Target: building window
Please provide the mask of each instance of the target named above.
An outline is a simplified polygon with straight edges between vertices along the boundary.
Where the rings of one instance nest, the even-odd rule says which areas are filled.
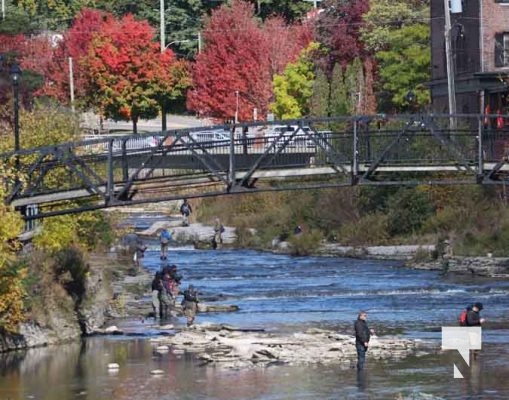
[[[495,34],[495,47],[494,51],[495,59],[495,67],[505,67],[509,66],[509,32]]]
[[[456,73],[466,72],[468,67],[466,45],[466,39],[464,26],[460,24],[456,24],[455,29],[453,47],[454,45],[455,63]]]

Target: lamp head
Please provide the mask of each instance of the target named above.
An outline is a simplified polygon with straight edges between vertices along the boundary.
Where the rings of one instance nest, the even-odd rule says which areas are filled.
[[[13,85],[18,85],[21,79],[22,70],[21,69],[17,63],[15,63],[11,65],[9,72],[11,79]]]

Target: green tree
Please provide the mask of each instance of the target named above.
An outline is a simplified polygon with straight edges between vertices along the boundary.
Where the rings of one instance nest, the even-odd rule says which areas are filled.
[[[22,33],[28,34],[33,33],[39,29],[39,24],[37,20],[33,18],[30,14],[20,7],[15,6],[8,0],[4,2],[6,6],[5,13],[5,19],[2,20],[0,24],[0,34],[16,35]],[[3,52],[5,49],[2,49]]]
[[[271,109],[278,119],[287,119],[298,118],[304,115],[309,115],[310,107],[310,100],[312,96],[315,76],[314,71],[314,66],[311,57],[312,52],[317,48],[316,44],[311,44],[308,48],[303,51],[296,62],[288,64],[282,75],[275,75],[273,81],[275,102],[271,104]]]
[[[202,31],[203,19],[209,8],[220,6],[222,2],[204,2],[200,0],[165,0],[165,44],[179,55],[188,59],[194,57],[198,52],[198,34]],[[160,4],[159,0],[153,0],[148,2],[142,2],[137,4],[138,11],[130,11],[139,17],[147,20],[153,27],[157,27],[157,37],[160,42]],[[133,2],[129,1],[125,3],[133,6]]]
[[[310,115],[316,117],[330,116],[329,109],[330,85],[326,75],[319,67],[316,72],[316,76],[313,87],[313,93],[310,102]]]
[[[381,107],[387,111],[404,108],[409,108],[415,106],[408,104],[407,94],[411,89],[416,96],[416,103],[420,108],[430,103],[430,96],[429,91],[424,85],[430,78],[430,57],[429,41],[430,31],[428,25],[416,24],[417,25],[406,26],[398,30],[390,32],[388,36],[388,50],[377,52],[376,57],[380,64],[379,73],[381,80],[381,86],[390,99],[390,103]]]
[[[280,15],[289,23],[301,20],[312,8],[312,3],[300,0],[249,0],[256,5],[256,15],[264,20],[274,15]]]
[[[367,50],[373,53],[387,49],[391,42],[391,33],[400,29],[404,26],[412,25],[424,20],[429,14],[429,1],[412,2],[399,0],[370,0],[370,9],[362,16],[365,23],[360,30],[361,38],[365,45]]]
[[[61,30],[69,26],[70,23],[76,14],[83,8],[90,7],[94,7],[95,0],[53,0],[49,1],[37,0],[16,0],[17,6],[31,17],[32,20],[38,21],[39,25],[44,27],[46,29]]]
[[[334,66],[331,77],[330,88],[330,97],[329,112],[330,116],[334,116],[349,115],[349,107],[348,90],[345,84],[342,67],[338,62]]]
[[[361,109],[362,99],[364,92],[364,76],[362,63],[359,58],[355,58],[352,62],[347,65],[344,78],[346,93],[346,104],[347,112],[352,115],[359,113]]]

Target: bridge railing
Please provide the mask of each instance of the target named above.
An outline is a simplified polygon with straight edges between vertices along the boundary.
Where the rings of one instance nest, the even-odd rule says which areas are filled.
[[[75,142],[32,149],[1,155],[8,162],[20,161],[22,180],[9,183],[11,191],[8,201],[20,206],[25,206],[36,197],[38,204],[54,204],[65,200],[87,198],[106,206],[113,204],[132,202],[136,196],[152,196],[156,194],[165,199],[181,196],[201,190],[205,193],[231,190],[237,185],[252,188],[263,179],[283,178],[280,183],[301,176],[321,176],[324,180],[334,176],[336,182],[356,184],[369,181],[376,175],[377,181],[400,179],[391,172],[430,174],[435,172],[459,170],[466,171],[476,178],[486,172],[491,180],[501,169],[485,172],[485,162],[501,164],[509,149],[509,132],[486,122],[482,115],[457,115],[452,125],[450,115],[403,115],[397,116],[375,115],[349,117],[305,119],[195,128],[137,135],[98,135]]]

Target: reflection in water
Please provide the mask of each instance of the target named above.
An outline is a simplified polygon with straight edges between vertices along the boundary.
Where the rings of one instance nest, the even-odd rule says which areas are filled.
[[[366,390],[367,386],[367,371],[364,369],[360,370],[357,370],[357,386],[359,390],[359,392],[363,392]]]
[[[508,325],[504,317],[509,306],[509,282],[476,280],[461,282],[451,277],[445,278],[433,271],[415,271],[399,268],[390,262],[306,257],[297,258],[250,251],[185,251],[172,250],[172,254],[186,282],[196,284],[204,294],[219,297],[218,303],[238,304],[240,311],[235,313],[213,313],[199,315],[199,322],[230,323],[239,326],[294,329],[301,329],[305,326],[331,328],[351,335],[353,321],[359,309],[369,309],[378,332],[404,332],[407,336],[435,340],[439,349],[440,327],[456,321],[456,312],[474,298],[491,305],[486,311],[491,321],[501,321],[496,327],[488,326],[483,332],[483,348],[478,362],[468,367],[457,352],[449,351],[418,357],[410,357],[399,362],[379,362],[368,352],[368,369],[358,376],[356,369],[342,369],[342,365],[275,366],[245,370],[223,369],[220,364],[203,365],[190,354],[156,353],[147,338],[111,337],[89,338],[80,343],[31,350],[25,353],[0,354],[0,399],[20,400],[29,398],[46,400],[166,400],[203,399],[248,400],[392,399],[418,391],[449,399],[509,399],[509,366]],[[147,251],[143,264],[153,270],[160,267],[158,250]],[[124,322],[126,332],[138,330],[155,335],[156,331],[131,321]],[[466,379],[453,379],[453,363],[461,367]],[[119,363],[120,369],[114,372],[108,370],[108,363]],[[150,373],[156,368],[165,372],[160,377]]]
[[[469,389],[469,396],[480,394],[482,385],[481,382],[481,361],[480,357],[476,357],[474,360],[473,356],[470,367],[470,373],[468,377]]]
[[[368,370],[343,369],[339,366],[276,366],[243,370],[224,369],[219,365],[203,365],[190,354],[158,353],[147,339],[110,338],[98,337],[88,339],[80,343],[30,350],[23,356],[19,352],[0,357],[3,366],[0,378],[0,399],[20,400],[29,398],[47,400],[71,400],[78,399],[97,400],[108,399],[112,400],[215,399],[231,400],[258,399],[395,399],[399,393],[408,394],[418,387],[420,391],[451,399],[506,399],[509,392],[509,384],[505,378],[509,374],[508,365],[496,363],[497,357],[506,358],[497,345],[486,346],[478,359],[469,367],[461,364],[461,356],[455,352],[447,352],[421,357],[411,357],[398,363],[380,362],[370,358]],[[461,367],[466,379],[453,379],[453,363]],[[121,366],[115,373],[108,370],[108,364],[114,362]],[[158,369],[165,372],[161,375],[152,375],[151,371]]]

